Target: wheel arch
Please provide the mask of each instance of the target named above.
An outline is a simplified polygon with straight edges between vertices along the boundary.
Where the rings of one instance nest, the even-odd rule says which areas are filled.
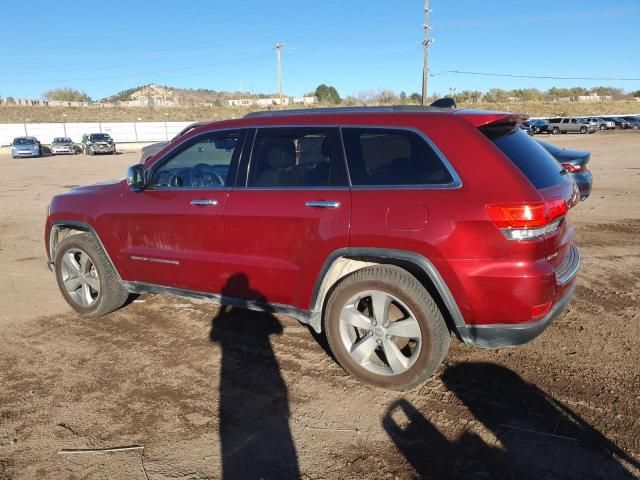
[[[367,266],[377,264],[391,264],[404,269],[417,278],[435,300],[450,330],[460,336],[458,328],[466,325],[460,310],[452,294],[443,278],[434,265],[425,257],[415,252],[391,249],[357,247],[336,250],[327,258],[316,280],[310,303],[310,316],[309,323],[316,332],[320,333],[322,329],[322,316],[328,297],[339,280],[351,273]]]
[[[49,235],[49,254],[50,258],[49,263],[50,268],[53,269],[57,252],[57,245],[63,240],[72,235],[83,233],[91,233],[97,241],[104,252],[108,260],[121,283],[123,283],[122,278],[112,259],[99,236],[93,227],[89,223],[73,220],[61,220],[53,223]]]

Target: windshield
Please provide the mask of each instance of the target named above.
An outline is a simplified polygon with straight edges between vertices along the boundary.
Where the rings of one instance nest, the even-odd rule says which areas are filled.
[[[53,143],[72,143],[71,139],[70,138],[58,137],[53,140]]]
[[[35,143],[34,139],[28,138],[17,138],[13,140],[13,145],[31,145],[35,144]]]
[[[90,137],[90,141],[110,141],[111,139],[109,135],[107,134],[91,134]]]

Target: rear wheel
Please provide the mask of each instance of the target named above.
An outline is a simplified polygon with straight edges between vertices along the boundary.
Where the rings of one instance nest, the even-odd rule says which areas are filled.
[[[607,128],[605,124],[601,124],[599,127],[600,130],[606,130],[606,128]]]
[[[127,301],[129,293],[122,284],[104,251],[93,235],[89,233],[83,233],[70,236],[63,240],[58,246],[55,261],[55,270],[57,282],[63,296],[72,308],[83,315],[94,317],[104,315],[121,307]]]
[[[363,381],[381,387],[401,390],[411,388],[429,378],[442,362],[448,350],[450,338],[446,324],[434,300],[416,278],[401,268],[389,265],[378,265],[361,269],[347,276],[337,284],[327,303],[324,315],[325,332],[330,347],[338,362],[351,374]]]

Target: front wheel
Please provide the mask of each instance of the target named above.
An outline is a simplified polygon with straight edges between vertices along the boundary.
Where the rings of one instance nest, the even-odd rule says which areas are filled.
[[[586,134],[588,130],[588,128],[586,127],[581,127],[580,129],[580,133],[582,134]]]
[[[91,317],[96,317],[104,315],[121,307],[127,301],[129,293],[119,279],[117,274],[104,251],[93,235],[88,232],[67,237],[58,246],[55,261],[55,270],[57,282],[63,296],[69,305],[79,313]]]
[[[552,132],[553,135],[556,135],[560,133],[560,131],[558,127],[553,127]]]
[[[327,340],[332,352],[343,368],[362,381],[381,387],[400,390],[411,388],[431,377],[443,360],[448,350],[450,339],[448,328],[434,300],[418,280],[407,271],[393,265],[377,265],[358,270],[339,281],[327,302],[324,314],[324,323]]]

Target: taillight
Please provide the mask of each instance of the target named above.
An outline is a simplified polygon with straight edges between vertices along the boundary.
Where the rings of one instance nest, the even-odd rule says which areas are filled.
[[[486,206],[489,216],[494,223],[509,240],[526,240],[541,237],[556,230],[561,222],[561,217],[567,213],[569,206],[561,199],[554,199],[549,201],[526,204],[490,204]]]
[[[569,173],[578,173],[582,172],[586,170],[586,168],[581,165],[577,165],[569,163],[564,163],[560,165],[562,166],[562,168]]]

